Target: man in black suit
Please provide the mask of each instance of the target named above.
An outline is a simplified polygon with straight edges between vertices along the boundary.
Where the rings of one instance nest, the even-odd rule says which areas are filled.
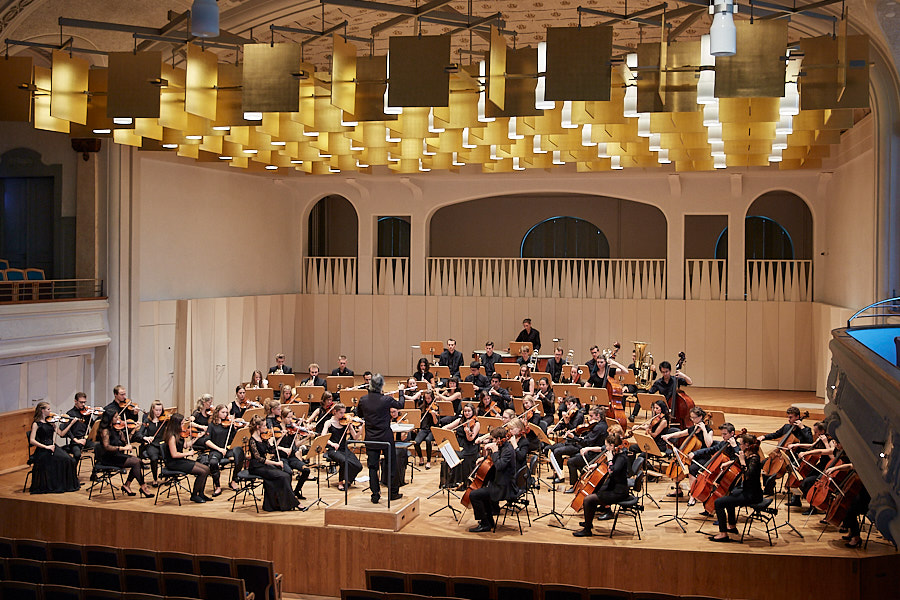
[[[301,382],[301,386],[317,386],[326,387],[326,380],[320,377],[319,374],[320,369],[318,364],[312,363],[308,368],[310,376]]]
[[[463,365],[464,359],[462,353],[456,350],[456,341],[453,339],[448,339],[446,349],[444,349],[439,358],[439,365],[445,366],[449,367],[450,375],[459,377],[459,368]]]
[[[331,371],[331,376],[354,376],[354,372],[347,368],[347,357],[344,355],[339,355],[339,366]]]
[[[491,376],[495,370],[495,364],[501,361],[501,356],[494,352],[494,345],[493,341],[487,341],[485,344],[485,353],[480,356],[480,362],[485,368],[486,376]]]
[[[554,357],[547,362],[546,370],[550,375],[551,381],[554,383],[560,383],[562,375],[562,368],[565,364],[565,360],[563,358],[563,349],[560,347],[556,347],[554,351]]]
[[[396,500],[403,497],[399,492],[398,481],[393,475],[393,469],[396,469],[396,456],[394,436],[390,427],[391,419],[390,409],[395,408],[399,410],[404,408],[404,400],[382,394],[384,379],[381,374],[377,373],[372,377],[369,387],[369,393],[360,398],[358,405],[358,414],[365,422],[365,441],[387,442],[390,446],[380,445],[366,445],[366,452],[370,480],[371,500],[374,504],[380,501],[379,465],[382,455],[391,465],[391,472],[386,479],[392,482],[390,493],[390,500]]]
[[[541,347],[540,332],[532,327],[532,323],[530,318],[525,318],[523,321],[523,330],[518,335],[515,341],[518,342],[530,342],[533,347],[533,353],[537,354]]]
[[[491,442],[484,447],[491,453],[493,477],[486,486],[471,492],[469,496],[475,517],[479,522],[477,526],[470,528],[469,532],[482,532],[491,531],[494,526],[494,512],[499,510],[499,502],[515,497],[518,491],[516,487],[516,451],[507,440],[508,431],[500,426],[491,431]]]
[[[285,356],[282,352],[275,355],[276,365],[269,368],[268,373],[271,374],[292,374],[293,372],[290,366],[285,365]]]
[[[473,383],[475,390],[475,397],[477,397],[480,392],[490,387],[490,381],[486,376],[481,374],[480,371],[481,364],[477,361],[473,361],[470,365],[470,374],[466,376],[465,381]]]

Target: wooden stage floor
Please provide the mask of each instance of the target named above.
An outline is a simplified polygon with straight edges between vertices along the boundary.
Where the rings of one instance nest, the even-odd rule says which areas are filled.
[[[648,500],[644,506],[642,539],[638,540],[631,519],[621,520],[613,537],[609,538],[610,522],[596,522],[592,539],[572,537],[581,515],[565,516],[563,529],[549,526],[552,516],[527,525],[523,516],[524,535],[520,535],[513,516],[495,534],[467,532],[474,522],[470,510],[457,525],[448,509],[428,516],[447,502],[444,495],[426,498],[438,488],[439,462],[429,470],[421,468],[402,489],[404,500],[420,498],[420,515],[399,532],[326,525],[322,506],[303,512],[257,514],[250,503],[232,513],[227,492],[211,503],[178,505],[174,498],[153,506],[153,500],[118,496],[114,502],[107,492],[88,501],[86,486],[80,491],[63,495],[33,496],[22,492],[24,470],[0,474],[0,507],[4,536],[271,559],[284,575],[285,592],[339,596],[341,587],[363,587],[366,567],[493,578],[739,598],[792,599],[805,596],[804,588],[819,598],[861,599],[889,589],[900,589],[900,555],[873,530],[867,550],[846,549],[833,526],[818,539],[823,527],[817,517],[807,518],[792,510],[791,522],[803,537],[783,527],[769,548],[764,529],[755,524],[744,543],[715,544],[706,539],[716,529],[699,515],[700,506],[678,505],[687,522],[685,534],[672,522],[656,527],[676,506],[666,495],[672,483],[665,480],[649,483],[648,491],[659,503],[659,509]],[[811,394],[693,389],[692,395],[699,406],[728,406],[735,426],[770,432],[785,420],[770,414],[745,414],[754,411],[782,412],[790,402],[823,403]],[[545,470],[537,501],[541,514],[548,512],[552,503]],[[323,472],[320,495],[330,504],[344,499],[336,487],[326,487]],[[557,509],[567,514],[571,496],[561,493],[566,486],[558,486]],[[368,497],[367,484],[359,483],[350,490],[350,497]],[[316,497],[316,482],[306,483],[307,505]],[[787,513],[782,502],[775,522],[784,524]]]

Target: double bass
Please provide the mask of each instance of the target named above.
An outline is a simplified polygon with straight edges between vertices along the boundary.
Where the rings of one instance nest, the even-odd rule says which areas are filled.
[[[674,372],[671,377],[675,377],[675,382],[676,392],[672,402],[672,410],[673,420],[681,425],[682,429],[691,426],[690,416],[690,412],[695,406],[692,399],[685,391],[680,388],[678,380]],[[678,353],[679,358],[674,369],[676,373],[681,370],[687,358],[684,351]]]
[[[616,420],[622,428],[623,432],[627,427],[627,416],[625,411],[623,386],[608,376],[610,367],[607,361],[606,365],[607,375],[605,378],[606,388],[608,394],[609,402],[607,413],[608,418]],[[614,345],[614,351],[607,355],[607,360],[615,358],[621,346],[617,340]]]

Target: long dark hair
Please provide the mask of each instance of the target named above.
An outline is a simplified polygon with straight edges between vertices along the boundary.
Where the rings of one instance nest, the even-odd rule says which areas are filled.
[[[177,440],[181,433],[182,425],[185,416],[179,413],[175,413],[169,418],[163,437],[164,441],[167,442],[170,437],[174,437]]]
[[[430,365],[428,361],[425,357],[421,357],[418,361],[416,371],[418,374],[419,372],[426,373],[430,372]],[[425,367],[424,372],[421,368],[422,364],[425,364],[426,369]]]

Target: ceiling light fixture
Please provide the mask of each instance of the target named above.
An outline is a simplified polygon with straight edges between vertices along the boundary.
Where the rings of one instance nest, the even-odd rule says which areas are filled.
[[[194,0],[191,9],[191,34],[197,37],[206,38],[219,36],[219,8],[216,0]]]
[[[736,54],[736,29],[732,15],[738,10],[733,0],[712,0],[708,12],[713,15],[713,21],[710,28],[710,53],[714,56],[732,56]]]

